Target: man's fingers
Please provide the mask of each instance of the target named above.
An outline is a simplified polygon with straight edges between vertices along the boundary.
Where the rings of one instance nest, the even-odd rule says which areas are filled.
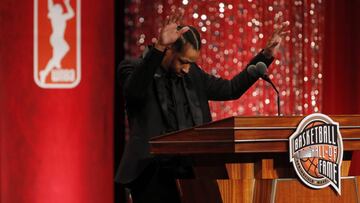
[[[174,23],[179,24],[177,25],[181,24],[182,19],[184,14],[184,9],[180,8],[176,9],[172,9],[170,15],[169,14],[169,19],[167,23],[167,24]]]
[[[169,24],[170,23],[171,23],[175,22],[176,16],[175,9],[172,9],[170,16]]]
[[[290,30],[286,30],[288,31],[284,31],[279,34],[282,38],[283,37],[289,34],[290,34]]]
[[[179,24],[178,21],[179,23],[180,13],[177,12],[175,15],[174,20],[173,22],[177,24]]]
[[[176,14],[178,14],[175,22],[178,24],[181,24],[184,13],[184,9],[180,8],[178,8],[178,13]]]
[[[174,17],[172,13],[169,17],[169,24],[173,23],[174,19]]]
[[[290,21],[286,21],[282,23],[278,32],[280,33],[281,32],[286,28],[288,27],[290,23],[288,22]]]
[[[281,25],[277,24],[274,24],[274,30],[273,35],[279,35],[284,36],[281,34],[285,31],[283,30],[286,29],[289,25],[290,24],[289,21],[286,21],[280,24]],[[286,30],[285,32],[287,32]]]
[[[166,18],[164,22],[164,26],[168,25],[170,21],[170,17],[168,16],[166,16]]]

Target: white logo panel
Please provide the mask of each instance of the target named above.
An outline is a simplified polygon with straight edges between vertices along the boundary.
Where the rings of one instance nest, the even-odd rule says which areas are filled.
[[[80,0],[34,0],[34,80],[37,85],[43,88],[74,88],[80,83],[81,75],[81,19]]]

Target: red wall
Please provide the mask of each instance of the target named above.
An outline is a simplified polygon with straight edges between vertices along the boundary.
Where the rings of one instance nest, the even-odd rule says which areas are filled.
[[[102,1],[89,0],[81,2],[81,64],[81,83],[73,89],[43,89],[35,84],[33,74],[33,1],[1,0],[0,5],[0,132],[1,172],[0,176],[1,190],[0,202],[5,203],[54,203],[113,202],[113,94],[114,78],[114,64],[113,1],[108,0]]]

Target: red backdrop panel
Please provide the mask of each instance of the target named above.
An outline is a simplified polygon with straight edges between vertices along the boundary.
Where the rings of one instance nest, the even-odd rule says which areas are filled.
[[[81,2],[81,58],[82,66],[81,81],[79,85],[72,89],[43,89],[35,84],[33,74],[33,1],[25,1],[1,0],[0,5],[0,96],[1,170],[1,202],[33,203],[64,202],[70,203],[89,202],[113,202],[113,156],[112,152],[113,122],[114,47],[113,24],[113,0],[101,1],[89,0]]]
[[[352,0],[350,1],[326,1],[326,9],[325,18],[326,24],[325,28],[324,59],[324,66],[323,101],[323,112],[327,114],[360,114],[360,58],[357,50],[360,48],[360,24],[358,23],[360,19],[360,13],[357,11],[360,6],[360,0]],[[350,175],[360,175],[360,152],[354,152],[350,170]]]

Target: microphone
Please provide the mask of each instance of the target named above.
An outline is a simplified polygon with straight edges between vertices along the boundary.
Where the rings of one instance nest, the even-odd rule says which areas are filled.
[[[266,64],[262,62],[259,62],[255,65],[257,66],[253,65],[248,66],[247,71],[250,75],[256,78],[260,77],[264,80],[271,84],[271,85],[276,92],[277,94],[277,100],[278,116],[280,116],[280,96],[279,92],[269,77],[267,72],[267,68]]]

